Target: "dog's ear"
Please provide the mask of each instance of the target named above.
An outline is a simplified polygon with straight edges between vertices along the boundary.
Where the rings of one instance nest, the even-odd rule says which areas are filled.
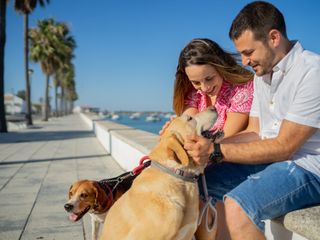
[[[73,187],[73,185],[71,185],[69,189],[68,196],[69,200],[71,197],[71,190]]]
[[[172,150],[175,154],[183,166],[187,166],[189,163],[189,158],[184,148],[183,147],[182,143],[180,142],[175,134],[173,134],[169,137],[168,142],[168,148]]]
[[[96,185],[94,184],[93,183],[93,188],[95,195],[95,199],[93,209],[96,210],[99,208],[99,201],[100,203],[99,199],[101,194],[99,194],[99,191]]]
[[[93,205],[94,210],[98,210],[100,208],[105,208],[108,203],[107,198],[105,193],[104,195],[104,191],[99,187],[97,183],[94,183],[93,185],[93,189],[95,193],[95,198],[94,207]],[[102,205],[99,204],[102,203]]]

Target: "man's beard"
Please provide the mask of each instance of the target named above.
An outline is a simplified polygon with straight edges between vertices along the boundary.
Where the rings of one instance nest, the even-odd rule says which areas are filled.
[[[266,74],[271,73],[274,66],[275,54],[268,46],[267,49],[264,59],[258,64],[258,69],[257,73],[255,70],[255,74],[258,76],[262,76]]]

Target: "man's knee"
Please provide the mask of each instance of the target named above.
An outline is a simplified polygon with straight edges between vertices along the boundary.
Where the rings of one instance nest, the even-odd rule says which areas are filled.
[[[245,212],[237,202],[231,198],[227,197],[226,198],[224,202],[225,208],[225,212],[227,225],[231,226],[240,227],[245,225],[249,223],[251,223],[251,221]]]

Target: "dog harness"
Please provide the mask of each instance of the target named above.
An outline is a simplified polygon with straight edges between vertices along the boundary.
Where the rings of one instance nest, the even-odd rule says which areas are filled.
[[[120,183],[130,177],[134,177],[140,174],[143,169],[149,166],[151,162],[149,157],[147,156],[146,156],[142,158],[141,159],[138,166],[131,171],[126,172],[116,177],[112,178],[104,179],[99,181],[98,183],[100,187],[104,190],[107,195],[108,199],[110,197],[113,203],[114,196],[114,192]],[[148,160],[150,161],[145,161]]]

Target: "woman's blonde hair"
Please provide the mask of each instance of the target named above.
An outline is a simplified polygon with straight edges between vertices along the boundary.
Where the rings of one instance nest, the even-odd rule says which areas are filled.
[[[229,82],[233,84],[242,84],[247,82],[253,79],[253,73],[245,68],[238,64],[236,57],[237,55],[229,53],[225,51],[215,42],[209,39],[201,38],[197,38],[199,39],[194,39],[188,44],[184,48],[180,53],[179,60],[175,77],[173,103],[173,108],[175,112],[178,116],[182,114],[184,109],[186,95],[193,89],[194,89],[185,72],[185,67],[192,65],[210,65],[214,66],[217,71],[222,77],[224,80]]]

